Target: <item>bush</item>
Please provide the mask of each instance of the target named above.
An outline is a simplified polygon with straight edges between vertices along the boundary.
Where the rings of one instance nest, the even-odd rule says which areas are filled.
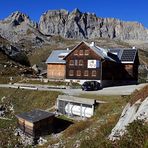
[[[129,126],[127,126],[127,132],[126,134],[122,136],[120,140],[116,141],[116,147],[124,148],[128,147],[129,148],[143,148],[147,145],[148,147],[148,125],[146,124],[144,124],[144,122],[140,120],[136,120],[138,121],[135,121],[129,124]]]
[[[132,122],[131,124],[130,122],[129,126],[127,126],[127,130],[126,134],[121,137],[120,140],[117,140],[113,142],[108,140],[107,137],[109,134],[113,126],[113,123],[108,123],[100,127],[99,131],[98,129],[98,134],[93,138],[83,140],[80,147],[82,148],[86,147],[84,148],[147,148],[148,146],[148,124],[144,124],[143,121],[139,120]]]
[[[148,98],[148,85],[146,85],[146,86],[139,90],[135,90],[135,91],[131,96],[132,99],[131,99],[130,103],[133,104],[140,99],[141,99],[142,102],[147,96]]]

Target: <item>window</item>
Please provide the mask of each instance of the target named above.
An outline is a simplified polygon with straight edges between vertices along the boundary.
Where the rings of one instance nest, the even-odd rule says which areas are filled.
[[[81,70],[77,70],[77,76],[81,76]]]
[[[79,53],[79,55],[83,55],[83,50],[80,50]]]
[[[69,70],[69,76],[74,76],[74,70]]]
[[[96,70],[93,70],[92,73],[92,77],[96,77]]]
[[[85,50],[85,55],[89,55],[89,50]]]
[[[83,60],[79,60],[79,66],[83,66]]]
[[[88,76],[88,70],[85,70],[84,72],[84,76]]]
[[[78,60],[75,60],[75,66],[79,65],[78,64]]]
[[[78,50],[75,50],[74,53],[74,55],[78,55]]]
[[[69,65],[74,65],[74,60],[70,60],[69,63]]]

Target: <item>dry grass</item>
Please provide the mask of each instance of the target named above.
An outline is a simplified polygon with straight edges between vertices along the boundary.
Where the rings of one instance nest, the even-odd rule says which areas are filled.
[[[0,89],[0,104],[13,104],[15,112],[13,115],[13,113],[5,115],[12,120],[4,120],[0,119],[0,147],[13,147],[17,144],[18,144],[17,138],[18,137],[14,136],[14,130],[15,130],[17,125],[15,116],[16,114],[24,112],[29,111],[36,108],[42,109],[46,109],[51,107],[56,104],[55,103],[57,96],[62,93],[57,92],[41,91],[22,90],[16,89]],[[4,97],[6,97],[3,101],[2,103],[1,99],[2,97],[6,96]],[[24,147],[20,145],[19,145],[19,147]]]
[[[137,101],[141,99],[142,102],[147,96],[148,98],[148,85],[146,85],[146,86],[139,90],[134,90],[136,91],[132,93],[130,103],[133,104]]]
[[[71,137],[75,135],[89,127],[89,126],[93,123],[89,120],[85,121],[80,121],[74,124],[73,124],[65,130],[63,134],[65,138]]]

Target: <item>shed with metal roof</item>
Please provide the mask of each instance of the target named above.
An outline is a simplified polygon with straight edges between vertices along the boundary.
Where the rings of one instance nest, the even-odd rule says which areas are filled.
[[[29,112],[25,112],[17,115],[16,116],[18,120],[18,127],[27,135],[29,135],[36,138],[39,137],[45,133],[51,133],[53,128],[53,126],[54,114],[49,112],[43,111],[45,110],[36,109]]]
[[[65,71],[66,67],[65,66],[66,61],[62,59],[67,55],[67,54],[71,52],[68,48],[67,50],[53,50],[52,52],[46,61],[47,67],[47,78],[54,79],[64,79],[65,77]]]

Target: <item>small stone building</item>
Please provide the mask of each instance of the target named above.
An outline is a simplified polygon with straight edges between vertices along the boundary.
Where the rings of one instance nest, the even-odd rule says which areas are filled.
[[[18,127],[27,135],[37,138],[46,133],[50,133],[49,134],[53,131],[53,126],[54,114],[52,113],[47,112],[39,109],[35,109],[35,110],[29,112],[25,112],[17,115],[16,116],[18,120]]]

